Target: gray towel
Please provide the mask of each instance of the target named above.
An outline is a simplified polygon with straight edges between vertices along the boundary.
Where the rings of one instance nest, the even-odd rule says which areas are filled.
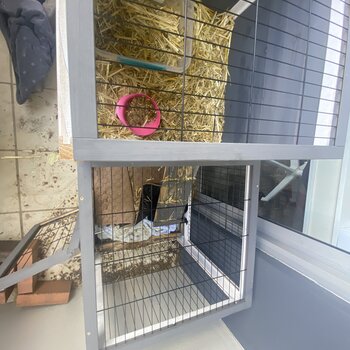
[[[54,61],[55,53],[55,37],[47,15],[41,2],[37,0],[0,0],[0,28],[6,40],[11,56],[16,79],[17,89],[16,97],[19,104],[23,104],[34,90],[39,86],[41,82],[47,75]]]

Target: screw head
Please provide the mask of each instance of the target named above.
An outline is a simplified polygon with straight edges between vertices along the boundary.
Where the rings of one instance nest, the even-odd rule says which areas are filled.
[[[80,201],[83,201],[84,199],[84,197],[82,196],[80,196]]]

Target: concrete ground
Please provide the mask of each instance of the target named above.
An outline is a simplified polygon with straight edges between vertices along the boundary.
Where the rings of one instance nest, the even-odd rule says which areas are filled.
[[[81,287],[74,291],[72,298],[69,303],[65,305],[49,306],[26,308],[17,308],[14,303],[0,305],[0,348],[8,350],[81,350],[85,349],[84,327],[82,293]],[[195,349],[206,350],[244,350],[221,320],[204,325],[191,325],[191,322],[181,325],[181,336],[170,333],[166,340],[159,341],[155,340],[151,347],[143,347],[142,350],[191,350]]]

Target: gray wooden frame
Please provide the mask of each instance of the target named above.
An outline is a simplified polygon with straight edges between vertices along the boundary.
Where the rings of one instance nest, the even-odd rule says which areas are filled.
[[[87,162],[81,163],[78,163],[78,178],[79,206],[80,210],[79,221],[81,245],[81,259],[82,275],[83,297],[83,302],[85,329],[86,347],[87,350],[95,350],[99,349],[97,315],[96,285],[95,268],[94,241],[93,196],[93,192],[92,171],[91,164]]]
[[[288,145],[258,144],[203,143],[187,142],[138,141],[121,141],[108,139],[88,138],[74,138],[74,155],[77,161],[114,161],[120,164],[155,165],[161,165],[165,163],[178,164],[182,164],[187,163],[193,165],[205,163],[209,165],[220,164],[237,160],[247,161],[258,160],[312,159],[337,159],[343,156],[344,147],[340,147]]]
[[[350,87],[350,45],[347,43],[347,55],[336,142],[336,146],[318,146],[267,144],[231,144],[227,143],[213,144],[186,142],[129,141],[98,139],[97,126],[95,72],[95,52],[93,6],[93,1],[66,0],[68,43],[68,61],[73,140],[74,156],[78,163],[78,178],[80,209],[79,219],[81,239],[84,311],[85,316],[86,348],[90,350],[97,350],[99,342],[97,329],[95,268],[94,263],[94,235],[92,184],[92,166],[145,166],[186,164],[193,165],[224,165],[250,162],[253,167],[252,176],[250,211],[247,230],[252,233],[247,245],[247,274],[245,280],[245,296],[244,301],[208,315],[204,315],[190,322],[207,322],[214,318],[220,318],[251,306],[255,252],[255,233],[257,224],[259,169],[261,160],[310,159],[338,159],[343,157],[345,134],[350,108],[348,98]],[[157,337],[166,337],[169,332],[179,332],[180,327],[176,326],[119,347],[138,350],[143,345],[154,342]]]
[[[0,267],[0,291],[18,283],[24,279],[28,278],[46,270],[47,269],[57,264],[63,263],[79,253],[79,244],[80,240],[79,225],[78,223],[75,225],[71,240],[67,248],[60,249],[53,254],[37,262],[32,265],[11,273],[8,272],[16,265],[18,259],[29,245],[35,237],[35,236],[43,226],[56,221],[63,217],[65,217],[77,212],[77,210],[75,210],[33,226],[6,259]]]
[[[93,1],[68,0],[66,6],[68,41],[68,59],[70,94],[70,104],[72,119],[73,147],[75,159],[79,161],[115,161],[126,164],[130,162],[138,165],[149,164],[160,164],[166,161],[184,163],[207,162],[212,164],[235,160],[322,159],[335,159],[342,158],[343,154],[346,127],[350,110],[350,104],[346,97],[350,88],[349,58],[350,44],[347,45],[347,58],[343,86],[343,96],[340,109],[336,146],[319,146],[267,144],[251,144],[239,143],[235,144],[223,143],[214,144],[187,142],[139,141],[129,141],[98,138],[96,104],[94,20],[93,15]]]
[[[83,288],[84,315],[85,325],[86,346],[87,350],[95,350],[102,346],[98,333],[96,287],[94,240],[94,226],[93,215],[94,211],[93,202],[93,193],[92,170],[93,166],[99,166],[99,163],[83,162],[78,162],[78,183],[80,208],[79,217],[79,227],[81,243],[81,252]],[[210,318],[220,319],[228,315],[250,307],[252,302],[256,238],[260,167],[260,161],[250,162],[239,162],[231,161],[230,165],[250,165],[248,177],[247,198],[246,206],[248,215],[245,221],[246,223],[245,232],[249,233],[246,239],[246,248],[244,256],[244,264],[246,268],[244,282],[244,292],[243,299],[237,303],[229,305],[217,311],[204,314],[197,319],[191,319],[191,322],[197,322],[202,319],[209,323]],[[150,338],[150,341],[156,341],[158,336],[162,338],[163,330],[147,336],[146,339]],[[139,340],[122,345],[118,344],[118,348],[132,349]],[[112,166],[118,166],[118,163],[109,162],[102,164]],[[179,327],[176,326],[170,331],[175,332],[179,332]],[[143,342],[145,337],[141,337]]]

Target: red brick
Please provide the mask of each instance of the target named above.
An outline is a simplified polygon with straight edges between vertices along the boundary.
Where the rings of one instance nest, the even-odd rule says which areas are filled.
[[[8,302],[7,301],[13,290],[15,286],[10,286],[12,287],[9,287],[2,291],[0,291],[0,304],[4,304]]]
[[[19,259],[17,263],[17,270],[19,270],[23,268],[31,265],[38,260],[39,252],[39,241],[34,239]],[[33,276],[29,278],[18,283],[18,294],[32,293],[35,291],[35,287],[37,282],[37,276]]]
[[[28,294],[18,294],[16,300],[16,305],[21,307],[32,306],[48,305],[65,304],[69,301],[72,282],[70,281],[59,280],[57,281],[39,281],[35,292]]]
[[[4,304],[8,302],[7,301],[13,290],[15,286],[16,285],[14,285],[0,291],[0,304]],[[16,267],[12,269],[9,274],[14,273],[12,272],[16,271]]]

